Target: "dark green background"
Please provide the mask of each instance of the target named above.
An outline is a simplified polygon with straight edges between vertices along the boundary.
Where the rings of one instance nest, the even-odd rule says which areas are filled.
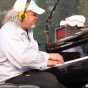
[[[49,34],[51,41],[51,42],[55,42],[55,38],[54,35],[55,27],[56,29],[59,25],[60,20],[61,20],[67,17],[72,15],[79,14],[84,15],[86,18],[87,19],[88,19],[88,0],[59,0],[59,2],[55,11],[54,12],[53,16],[51,20],[51,23],[49,25]],[[36,1],[41,7],[46,9],[46,13],[44,13],[44,14],[40,16],[39,22],[37,26],[34,31],[35,35],[34,37],[38,40],[40,48],[40,49],[45,50],[46,39],[44,33],[45,28],[46,30],[46,21],[50,13],[50,12],[54,5],[57,0],[36,0]],[[1,27],[1,22],[3,19],[3,18],[7,11],[8,10],[11,8],[15,0],[0,0],[0,25]],[[88,21],[86,20],[86,26],[88,22]]]

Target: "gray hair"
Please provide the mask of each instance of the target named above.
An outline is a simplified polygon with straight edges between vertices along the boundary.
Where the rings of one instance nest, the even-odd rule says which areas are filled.
[[[10,21],[14,22],[18,24],[21,22],[19,21],[21,20],[17,19],[16,15],[17,17],[18,12],[17,12],[12,9],[10,10],[9,10],[5,16],[3,22],[2,20],[2,24],[4,24],[8,22],[9,21]]]

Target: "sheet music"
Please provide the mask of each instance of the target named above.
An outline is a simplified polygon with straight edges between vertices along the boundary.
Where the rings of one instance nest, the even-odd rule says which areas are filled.
[[[77,62],[87,60],[88,58],[88,56],[87,56],[73,60],[70,60],[63,63],[65,64],[58,64],[52,67],[63,67],[68,66]],[[53,68],[51,67],[46,67],[48,68],[44,68],[46,69]]]

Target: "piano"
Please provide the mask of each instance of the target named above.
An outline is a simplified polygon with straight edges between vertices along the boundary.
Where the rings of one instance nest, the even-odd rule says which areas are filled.
[[[66,85],[71,86],[71,88],[82,88],[82,86],[86,84],[87,82],[88,84],[88,56],[80,57],[80,54],[77,52],[69,52],[71,53],[67,52],[63,52],[63,50],[69,49],[73,47],[79,46],[83,44],[88,43],[87,40],[88,42],[88,30],[84,30],[82,31],[76,32],[74,35],[63,38],[52,44],[46,48],[47,52],[52,53],[52,52],[55,53],[59,53],[63,55],[65,60],[65,63],[63,64],[57,65],[51,68],[53,73],[56,74],[57,74],[57,75],[61,81],[62,82]],[[74,86],[77,85],[76,87]]]

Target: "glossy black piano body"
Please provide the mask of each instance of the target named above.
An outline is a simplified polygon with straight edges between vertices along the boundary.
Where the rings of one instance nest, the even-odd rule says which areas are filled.
[[[53,70],[51,71],[55,74],[57,74],[57,75],[62,82],[69,86],[69,88],[82,88],[82,86],[84,86],[87,82],[88,84],[88,61],[87,59],[85,60],[74,63],[72,63],[68,66],[65,66],[61,68],[54,67],[54,69],[52,68]],[[64,57],[65,61],[73,60],[74,59],[81,58],[79,53],[77,52],[64,52],[62,51],[73,47],[74,47],[82,45],[88,43],[87,40],[88,42],[88,30],[87,32],[83,31],[78,33],[77,32],[74,36],[70,36],[59,41],[53,44],[50,44],[52,45],[48,47],[48,45],[46,49],[48,50],[46,51],[50,53],[52,52],[54,52],[61,53]]]

